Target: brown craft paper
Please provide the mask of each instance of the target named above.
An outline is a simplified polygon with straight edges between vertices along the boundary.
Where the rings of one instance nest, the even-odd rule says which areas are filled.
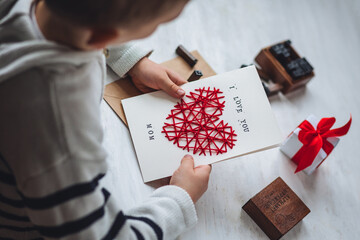
[[[126,118],[121,104],[121,100],[131,97],[137,96],[142,94],[134,85],[129,77],[127,77],[118,80],[105,86],[104,95],[105,100],[124,123],[127,126]],[[180,57],[177,57],[161,64],[177,72],[181,76],[187,80],[194,70],[201,70],[204,76],[200,79],[212,76],[217,74],[215,72],[197,51],[193,51],[191,52],[198,60],[197,64],[192,68]]]

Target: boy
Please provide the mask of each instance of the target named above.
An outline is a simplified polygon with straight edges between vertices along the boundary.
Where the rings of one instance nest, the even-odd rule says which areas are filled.
[[[188,0],[75,0],[41,0],[33,2],[26,0],[0,0],[0,238],[13,239],[40,239],[44,238],[79,239],[173,239],[196,223],[197,219],[194,204],[206,190],[211,167],[206,165],[195,168],[192,156],[186,155],[170,180],[170,185],[157,189],[147,202],[133,209],[123,212],[107,190],[101,186],[101,179],[106,173],[106,154],[101,144],[103,136],[99,107],[106,70],[102,49],[109,46],[148,36],[160,24],[171,20],[180,14]],[[172,96],[180,98],[186,93],[178,86],[186,82],[173,72],[146,59],[147,52],[130,45],[110,49],[108,64],[120,77],[129,73],[139,90],[162,89]]]

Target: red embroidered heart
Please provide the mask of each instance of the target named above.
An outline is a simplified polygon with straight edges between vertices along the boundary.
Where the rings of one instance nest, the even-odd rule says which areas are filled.
[[[166,119],[170,122],[165,122],[162,133],[165,133],[166,138],[171,141],[179,147],[189,152],[192,150],[194,155],[197,153],[206,155],[206,151],[211,155],[216,153],[216,155],[227,152],[228,148],[232,149],[236,140],[234,137],[237,136],[232,127],[219,120],[219,116],[221,116],[225,105],[225,101],[219,101],[225,96],[218,96],[223,93],[218,89],[214,88],[213,90],[204,87],[204,88],[195,89],[195,91],[186,96],[192,101],[186,103],[183,99],[175,105]]]

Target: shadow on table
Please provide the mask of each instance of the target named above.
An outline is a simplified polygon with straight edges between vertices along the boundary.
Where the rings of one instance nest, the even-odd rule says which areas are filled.
[[[253,220],[243,209],[241,212],[240,218],[241,224],[242,224],[253,233],[256,234],[256,239],[269,239],[266,235],[261,229]],[[302,234],[303,236],[302,231],[306,231],[306,227],[304,226],[303,221],[301,221],[296,225],[280,239],[300,239],[300,238]]]
[[[307,89],[306,87],[302,87],[298,89],[297,89],[292,92],[285,94],[280,93],[276,95],[269,97],[269,99],[270,103],[281,102],[282,102],[283,99],[287,99],[285,100],[293,103],[306,97]]]
[[[168,185],[169,185],[169,184],[171,177],[166,177],[161,179],[155,180],[147,183],[145,184],[156,189],[163,186]]]
[[[256,233],[256,238],[253,239],[264,239],[268,240],[269,239],[266,235],[261,229],[253,220],[244,210],[241,210],[240,219],[240,224],[241,224],[247,228],[250,232],[254,233],[254,236]]]
[[[295,91],[288,93],[285,95],[283,96],[288,99],[288,101],[293,102],[294,102],[303,98],[306,97],[307,89],[307,87],[302,87],[300,88],[295,90]]]
[[[303,221],[301,221],[296,225],[288,232],[281,238],[284,240],[289,239],[300,239],[302,238],[300,237],[305,235],[301,233],[304,231],[306,231],[306,227],[304,226]]]

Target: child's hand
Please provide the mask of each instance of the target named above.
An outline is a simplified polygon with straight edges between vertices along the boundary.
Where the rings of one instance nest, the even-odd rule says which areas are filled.
[[[175,185],[184,189],[189,194],[195,204],[199,198],[200,198],[207,189],[208,185],[209,177],[211,170],[211,165],[202,165],[194,168],[194,162],[193,157],[189,155],[185,155],[182,160],[180,166],[174,173],[170,181],[170,185]]]
[[[129,72],[133,82],[138,89],[143,92],[150,92],[152,88],[157,90],[162,89],[171,96],[178,98],[185,96],[185,91],[179,86],[187,82],[175,72],[167,68],[153,62],[146,57],[138,62]]]

